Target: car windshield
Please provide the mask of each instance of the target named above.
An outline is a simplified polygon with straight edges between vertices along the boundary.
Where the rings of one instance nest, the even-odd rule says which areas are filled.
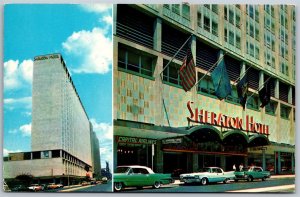
[[[117,167],[116,171],[114,172],[117,173],[126,173],[128,171],[129,167]]]
[[[202,168],[204,169],[200,169],[199,172],[210,172],[211,171],[210,168]]]

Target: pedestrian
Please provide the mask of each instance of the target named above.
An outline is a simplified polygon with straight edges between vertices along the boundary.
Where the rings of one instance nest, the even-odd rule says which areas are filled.
[[[236,171],[236,167],[234,163],[233,166],[233,170]]]
[[[239,170],[242,171],[243,169],[243,164],[242,162],[239,166]]]

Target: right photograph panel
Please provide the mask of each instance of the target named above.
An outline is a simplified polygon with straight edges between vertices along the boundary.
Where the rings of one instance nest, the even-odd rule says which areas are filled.
[[[114,192],[258,192],[295,192],[295,81],[296,17],[294,5],[275,5],[203,4],[199,5],[184,3],[182,4],[128,4],[113,5],[113,42],[114,46],[113,69],[113,101],[114,143],[113,147],[114,163]]]

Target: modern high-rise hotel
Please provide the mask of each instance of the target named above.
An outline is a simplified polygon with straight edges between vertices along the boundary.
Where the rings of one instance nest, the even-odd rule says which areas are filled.
[[[4,179],[12,179],[19,175],[24,174],[31,175],[39,182],[48,182],[63,183],[65,186],[71,184],[76,179],[84,177],[88,174],[92,177],[91,172],[95,176],[100,176],[101,172],[99,148],[99,142],[80,99],[64,61],[60,54],[49,54],[51,55],[36,56],[34,59],[32,97],[32,113],[31,152],[14,153],[10,153],[4,164]]]
[[[114,38],[114,152],[114,165],[137,164],[152,167],[156,172],[173,173],[191,172],[206,166],[218,166],[231,171],[233,164],[246,166],[259,165],[275,174],[294,173],[295,169],[295,50],[295,7],[290,5],[217,5],[167,4],[155,5],[142,4],[138,5],[114,5]],[[211,76],[218,60],[225,62],[232,89],[231,95],[221,100],[216,96]],[[178,72],[183,62],[190,41],[191,49],[196,67],[196,85],[189,91],[185,92],[181,85],[181,81]],[[236,87],[237,83],[242,76],[247,76],[249,87],[247,101],[245,109],[240,105]],[[258,93],[267,82],[271,87],[271,99],[267,106],[262,108]]]

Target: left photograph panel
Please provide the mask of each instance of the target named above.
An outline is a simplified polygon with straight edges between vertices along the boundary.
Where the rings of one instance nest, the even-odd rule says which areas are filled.
[[[113,164],[112,147],[112,59],[113,55],[112,38],[112,4],[8,4],[4,6],[4,71],[3,78],[4,82],[3,93],[4,100],[3,115],[4,124],[3,129],[3,169],[4,191],[9,192],[112,192],[112,168]]]

